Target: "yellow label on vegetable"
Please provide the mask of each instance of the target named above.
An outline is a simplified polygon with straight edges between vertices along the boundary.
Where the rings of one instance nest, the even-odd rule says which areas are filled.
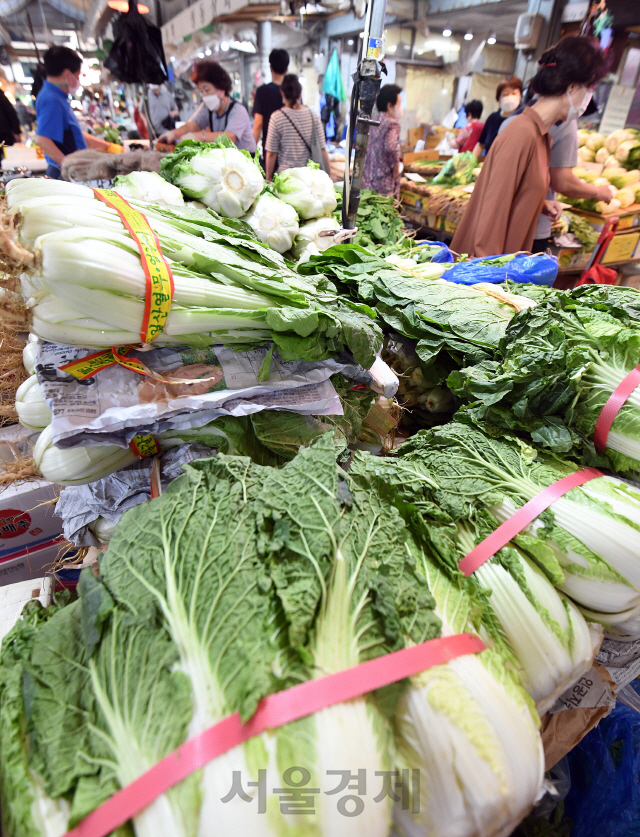
[[[101,370],[113,365],[117,362],[111,349],[89,355],[85,357],[71,362],[60,367],[60,369],[70,374],[74,377],[80,380],[91,378]]]
[[[92,377],[99,372],[116,364],[121,365],[129,370],[145,376],[149,374],[143,364],[137,359],[125,357],[132,347],[117,347],[99,352],[71,362],[59,368],[80,380]]]
[[[134,208],[114,190],[92,188],[96,198],[115,209],[119,214],[123,223],[132,237],[137,243],[146,280],[145,306],[140,336],[143,344],[151,341],[162,332],[170,311],[174,290],[172,271],[162,253],[158,239],[145,216]]]
[[[129,444],[129,446],[133,453],[141,458],[148,458],[157,455],[160,451],[159,447],[154,437],[150,434],[138,434],[133,438]]]

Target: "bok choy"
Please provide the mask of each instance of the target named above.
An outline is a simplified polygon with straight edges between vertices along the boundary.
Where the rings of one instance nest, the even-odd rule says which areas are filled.
[[[172,268],[175,291],[170,313],[156,344],[211,345],[216,342],[248,346],[261,345],[273,338],[285,360],[309,360],[329,357],[347,347],[364,367],[370,367],[382,340],[370,310],[342,302],[322,277],[305,279],[292,271],[279,254],[258,242],[247,225],[223,221],[208,211],[181,207],[162,207],[140,203],[137,207],[146,215]],[[24,181],[6,189],[9,212],[19,213],[18,236],[23,247],[32,254],[32,267],[23,273],[23,292],[31,307],[34,333],[54,342],[97,347],[137,343],[143,318],[146,281],[137,245],[125,229],[116,210],[97,200],[89,188],[60,182],[53,189],[48,181]]]

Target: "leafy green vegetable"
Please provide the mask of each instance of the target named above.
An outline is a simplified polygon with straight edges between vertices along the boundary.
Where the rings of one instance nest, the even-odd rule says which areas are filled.
[[[517,661],[525,686],[543,712],[591,666],[600,634],[596,631],[591,635],[584,619],[574,605],[555,591],[547,575],[557,584],[563,584],[564,575],[552,550],[540,539],[530,535],[518,537],[469,578],[464,578],[458,569],[458,564],[470,550],[497,527],[497,519],[483,507],[473,509],[466,518],[448,513],[438,502],[437,485],[430,469],[419,457],[400,457],[393,459],[357,458],[349,470],[353,476],[371,484],[382,483],[391,503],[399,510],[415,539],[445,575],[452,589],[457,588],[475,602],[475,614],[469,613],[477,631],[481,628],[491,636],[494,645],[502,648],[502,656]]]
[[[462,186],[471,183],[475,177],[473,171],[478,164],[477,158],[470,152],[464,152],[455,155],[445,164],[439,174],[434,177],[432,181],[434,185],[447,186]]]
[[[407,235],[406,231],[394,198],[381,195],[372,190],[364,189],[360,195],[360,201],[356,221],[358,231],[352,242],[368,250],[375,248],[376,254],[382,257],[395,253],[403,252],[411,246],[411,240]],[[342,188],[336,185],[337,207],[333,215],[340,224],[342,220]]]
[[[416,352],[422,361],[427,385],[434,386],[442,383],[453,369],[491,359],[515,311],[512,306],[473,288],[442,282],[428,282],[396,269],[387,262],[355,245],[335,245],[319,256],[312,257],[298,269],[304,274],[318,271],[330,277],[355,298],[372,305],[389,328],[417,341]]]
[[[157,344],[257,346],[274,339],[284,360],[318,360],[347,349],[368,369],[381,345],[381,333],[372,320],[373,312],[340,299],[331,285],[322,277],[301,278],[277,252],[262,245],[243,223],[222,220],[209,211],[183,207],[163,207],[132,201],[146,216],[160,243],[164,256],[172,261],[174,294],[166,322],[155,338]],[[20,212],[19,236],[22,244],[42,255],[28,280],[43,290],[33,311],[33,331],[46,340],[85,346],[136,344],[143,320],[146,281],[137,246],[126,231],[116,210],[96,200],[90,188],[65,182],[26,180],[8,190],[7,202],[12,212]]]
[[[205,143],[194,140],[185,140],[171,153],[162,158],[160,169],[164,178],[178,187],[186,194],[201,201],[206,205],[226,216],[238,218],[245,214],[266,185],[261,169],[248,152],[239,150],[224,134],[213,143]]]
[[[548,549],[541,550],[534,541],[517,539],[516,543],[550,580],[553,584],[573,599],[588,618],[614,627],[624,633],[634,632],[640,622],[640,492],[616,478],[600,477],[558,499],[523,532],[542,541]],[[442,427],[420,432],[401,447],[399,455],[409,463],[419,462],[437,487],[432,490],[431,499],[457,523],[477,519],[482,511],[482,520],[494,528],[549,485],[577,470],[576,466],[545,453],[498,429],[455,421]]]
[[[596,422],[605,403],[619,384],[640,361],[640,295],[633,289],[604,286],[583,286],[569,293],[556,292],[529,310],[520,312],[509,325],[495,360],[452,372],[447,383],[457,394],[471,402],[473,415],[510,429],[527,431],[534,443],[558,452],[569,453],[588,464],[610,465],[614,470],[636,476],[640,471],[640,394],[633,393],[617,415],[608,438],[605,458],[596,453],[592,440]]]

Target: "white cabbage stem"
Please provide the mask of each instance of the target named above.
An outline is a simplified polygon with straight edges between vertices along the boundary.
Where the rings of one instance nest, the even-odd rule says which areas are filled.
[[[544,769],[542,744],[533,719],[526,705],[518,705],[483,664],[481,655],[469,655],[453,660],[445,666],[436,666],[411,679],[412,685],[403,697],[397,715],[400,756],[409,767],[420,771],[420,810],[415,818],[423,834],[444,837],[507,837],[530,809],[540,790]],[[453,633],[445,624],[442,635]]]
[[[115,445],[105,445],[90,447],[58,448],[52,443],[52,425],[48,425],[39,436],[33,450],[34,466],[44,479],[60,485],[81,485],[91,483],[127,466],[138,460],[135,454],[128,448],[122,448]]]
[[[20,423],[25,427],[36,430],[43,430],[52,421],[52,412],[46,403],[36,375],[32,374],[27,380],[22,383],[16,392],[16,400],[15,405]],[[32,343],[26,345],[36,345]]]

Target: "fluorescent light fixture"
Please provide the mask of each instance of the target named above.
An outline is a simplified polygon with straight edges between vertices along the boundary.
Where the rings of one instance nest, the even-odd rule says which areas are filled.
[[[113,9],[120,12],[124,13],[128,12],[129,8],[129,4],[128,0],[108,0],[107,4],[109,8]],[[137,6],[139,14],[149,14],[149,7],[141,3],[138,3]]]
[[[395,45],[391,45],[387,48],[387,52],[391,53],[395,53],[397,48],[397,46]]]
[[[495,35],[491,35],[487,40],[488,45],[492,45],[496,43],[496,39]]]
[[[447,28],[443,30],[442,35],[445,37],[450,37],[452,34],[452,30],[451,30]]]
[[[467,32],[464,36],[464,40],[469,41],[473,39],[473,33],[469,32]]]

